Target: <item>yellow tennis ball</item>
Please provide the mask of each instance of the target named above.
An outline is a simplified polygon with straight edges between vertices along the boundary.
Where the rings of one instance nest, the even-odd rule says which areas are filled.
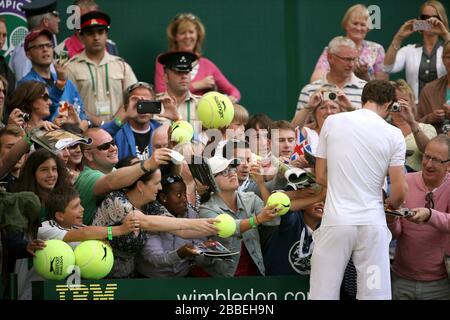
[[[222,128],[229,126],[233,119],[234,115],[234,108],[232,103],[230,99],[226,96],[218,92],[213,91],[206,94],[198,101],[197,106],[197,115],[199,120],[202,121],[202,125],[206,128],[210,129],[215,128],[217,129]]]
[[[268,199],[267,201],[267,205],[272,205],[276,204],[278,206],[276,207],[279,211],[276,213],[280,216],[285,214],[289,211],[291,204],[290,198],[284,193],[282,192],[276,192],[272,194],[271,194]]]
[[[97,240],[87,240],[89,241],[84,241],[75,248],[75,263],[80,269],[81,277],[85,279],[92,279],[97,280],[103,278],[109,274],[114,264],[114,258],[112,250],[109,244],[105,242]]]
[[[75,264],[75,257],[72,249],[66,242],[59,240],[53,239],[45,241],[46,245],[44,249],[36,251],[33,260],[34,267],[37,273],[44,278],[50,280],[61,280],[67,277],[72,271]]]
[[[227,238],[231,236],[235,233],[236,229],[236,223],[235,219],[228,214],[221,214],[216,217],[216,219],[220,221],[219,222],[215,222],[215,226],[219,229],[218,236],[222,238]]]
[[[191,141],[193,137],[194,131],[192,126],[189,122],[181,120],[173,123],[171,127],[171,141],[173,141],[177,143],[178,144],[183,144]]]

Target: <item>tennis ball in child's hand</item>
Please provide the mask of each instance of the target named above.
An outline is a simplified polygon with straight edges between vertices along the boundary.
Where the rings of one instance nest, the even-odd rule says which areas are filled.
[[[178,144],[183,144],[191,141],[192,140],[194,131],[192,126],[189,122],[180,120],[173,123],[171,127],[171,141],[173,141],[177,143]]]
[[[220,220],[219,221],[214,223],[217,228],[218,228],[219,232],[218,231],[218,236],[222,238],[227,238],[231,236],[235,233],[236,229],[236,222],[234,218],[227,214],[221,214],[216,217],[216,220]]]
[[[280,216],[285,214],[289,211],[291,204],[290,198],[284,193],[282,192],[276,192],[269,196],[269,197],[267,201],[267,206],[273,205],[277,205],[276,207],[278,210],[277,214]]]
[[[97,280],[103,278],[109,274],[114,264],[114,258],[112,250],[109,244],[105,242],[97,240],[87,240],[89,241],[84,241],[75,248],[75,263],[80,269],[81,277],[85,279],[92,279]]]
[[[75,264],[75,256],[71,247],[66,242],[59,240],[53,239],[46,241],[46,247],[35,252],[35,256],[33,260],[34,267],[37,273],[44,278],[50,280],[61,280],[67,277],[72,271]]]

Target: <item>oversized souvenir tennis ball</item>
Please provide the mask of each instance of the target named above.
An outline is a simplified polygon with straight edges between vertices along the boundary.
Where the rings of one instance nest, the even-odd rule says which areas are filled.
[[[276,204],[278,206],[276,207],[279,211],[276,213],[280,216],[285,214],[289,211],[291,204],[290,198],[284,193],[282,192],[276,192],[272,194],[271,194],[268,199],[267,201],[267,205],[272,205]]]
[[[93,279],[97,280],[103,278],[109,274],[113,266],[114,258],[110,245],[104,242],[97,240],[89,240],[83,242],[75,248],[75,263],[80,269],[81,277],[85,279]]]
[[[216,217],[216,219],[220,221],[219,222],[215,222],[215,226],[219,229],[218,236],[222,238],[227,238],[231,236],[235,233],[236,227],[236,223],[233,217],[232,217],[228,214],[221,214]]]
[[[197,105],[197,115],[199,120],[202,121],[202,125],[206,128],[210,129],[215,128],[215,129],[224,128],[230,125],[233,119],[234,115],[234,108],[232,103],[230,99],[226,96],[220,93],[212,91],[202,96]]]
[[[75,264],[75,256],[71,247],[63,241],[53,239],[45,241],[46,245],[44,249],[36,251],[33,261],[34,267],[37,273],[44,278],[50,280],[61,280],[67,277],[72,271]]]
[[[181,120],[173,123],[171,127],[171,141],[173,141],[177,143],[178,144],[183,144],[191,141],[192,140],[194,131],[192,126],[189,122]]]

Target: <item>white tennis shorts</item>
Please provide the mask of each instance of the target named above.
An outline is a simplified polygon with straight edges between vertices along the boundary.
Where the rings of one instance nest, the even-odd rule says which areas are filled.
[[[345,269],[353,253],[353,260],[357,273],[357,300],[391,300],[389,246],[392,236],[387,226],[378,225],[349,226],[322,226],[313,233],[313,239],[315,245],[311,260],[310,289],[310,299],[315,300],[338,300],[340,295],[340,289]]]

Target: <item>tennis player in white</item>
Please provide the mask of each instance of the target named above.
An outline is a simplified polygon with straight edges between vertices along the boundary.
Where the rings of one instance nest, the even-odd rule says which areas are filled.
[[[391,234],[386,225],[382,193],[382,189],[387,173],[391,181],[391,194],[385,201],[390,208],[399,208],[403,202],[407,192],[407,186],[404,173],[405,149],[405,141],[401,131],[385,121],[395,97],[395,88],[387,81],[374,80],[367,83],[363,90],[362,97],[363,109],[331,115],[327,118],[321,131],[317,153],[316,174],[318,183],[328,188],[321,226],[313,234],[315,245],[311,262],[310,289],[310,298],[314,300],[338,300],[345,268],[351,256],[357,271],[357,299],[391,299],[390,267],[389,260],[389,245]]]

